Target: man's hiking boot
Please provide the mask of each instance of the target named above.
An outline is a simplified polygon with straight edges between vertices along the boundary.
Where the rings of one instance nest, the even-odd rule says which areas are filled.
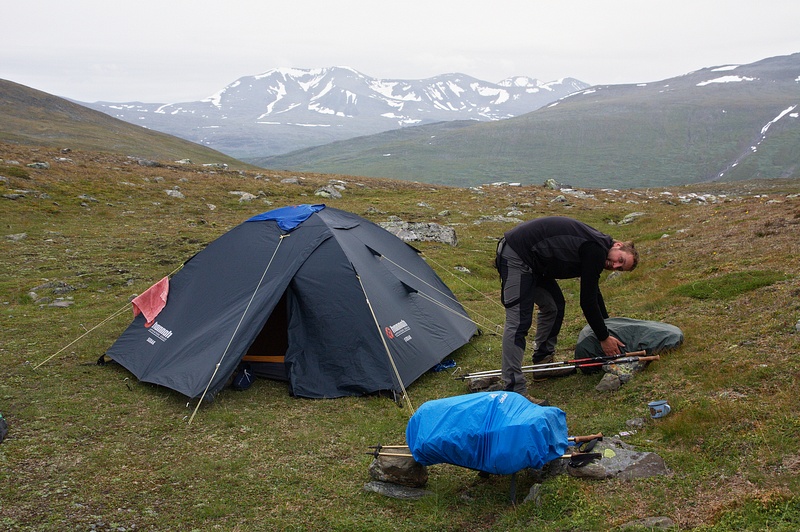
[[[525,394],[524,397],[526,398],[534,404],[535,404],[539,406],[549,406],[549,402],[545,399],[541,399]]]
[[[533,373],[533,381],[542,381],[551,378],[564,376],[573,374],[577,370],[573,367],[564,367],[555,365],[550,369],[546,370],[543,368],[540,370]],[[534,354],[533,359],[533,366],[539,365],[550,364],[554,362],[554,354],[550,353],[542,356]]]

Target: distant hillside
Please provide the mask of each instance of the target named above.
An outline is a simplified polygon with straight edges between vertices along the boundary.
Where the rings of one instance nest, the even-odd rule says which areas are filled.
[[[548,179],[575,186],[627,188],[676,185],[719,180],[723,181],[800,176],[800,53],[743,65],[728,65],[708,68],[660,82],[634,85],[596,86],[574,94],[544,108],[519,117],[491,123],[430,125],[340,142],[249,162],[268,168],[393,178],[462,186],[502,181],[538,184]]]
[[[189,159],[198,164],[226,164],[234,166],[246,166],[242,162],[216,151],[194,143],[127,123],[61,98],[12,82],[0,79],[0,140],[12,143],[109,152],[144,158],[166,161]]]
[[[258,75],[242,77],[208,98],[198,101],[174,103],[110,102],[83,103],[83,105],[123,120],[208,146],[238,158],[266,157],[305,148],[406,127],[455,120],[493,121],[521,115],[542,107],[576,91],[588,88],[588,84],[572,78],[543,82],[522,76],[491,83],[462,74],[452,73],[419,80],[377,79],[345,67],[310,69],[286,68],[273,69]]]

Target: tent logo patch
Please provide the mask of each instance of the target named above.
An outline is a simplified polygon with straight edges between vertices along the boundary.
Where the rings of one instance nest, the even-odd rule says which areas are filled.
[[[165,341],[172,336],[173,332],[160,325],[157,321],[148,329],[150,334],[154,336],[161,341]]]
[[[411,330],[410,328],[405,320],[402,320],[391,326],[385,328],[385,333],[389,339],[393,339],[396,337],[406,333]]]

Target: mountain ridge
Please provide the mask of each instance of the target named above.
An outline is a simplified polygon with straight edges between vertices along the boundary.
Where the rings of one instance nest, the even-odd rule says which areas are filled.
[[[128,122],[174,135],[218,150],[238,158],[263,157],[409,126],[456,120],[496,121],[520,115],[548,104],[589,85],[571,77],[545,83],[526,76],[515,76],[494,84],[456,72],[419,80],[379,79],[370,77],[348,67],[329,67],[315,69],[277,68],[255,75],[242,77],[208,97],[199,101],[172,103],[110,102],[78,103]]]
[[[721,65],[705,68],[666,80],[649,83],[593,86],[573,93],[531,113],[495,122],[469,124],[459,128],[440,124],[355,139],[266,158],[248,160],[255,165],[278,169],[375,176],[463,186],[502,181],[538,184],[549,179],[581,187],[611,187],[672,186],[696,182],[796,176],[800,170],[800,90],[800,54],[765,59],[748,65]]]

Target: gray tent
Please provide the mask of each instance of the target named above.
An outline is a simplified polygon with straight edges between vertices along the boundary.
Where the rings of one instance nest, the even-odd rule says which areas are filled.
[[[243,359],[255,361],[261,373],[287,380],[293,395],[314,398],[369,394],[384,391],[400,391],[469,340],[477,328],[446,286],[414,249],[380,227],[356,215],[322,205],[302,205],[277,209],[251,218],[221,236],[189,260],[169,282],[168,301],[149,328],[140,314],[106,353],[143,381],[170,387],[191,398],[212,398],[228,381]]]

